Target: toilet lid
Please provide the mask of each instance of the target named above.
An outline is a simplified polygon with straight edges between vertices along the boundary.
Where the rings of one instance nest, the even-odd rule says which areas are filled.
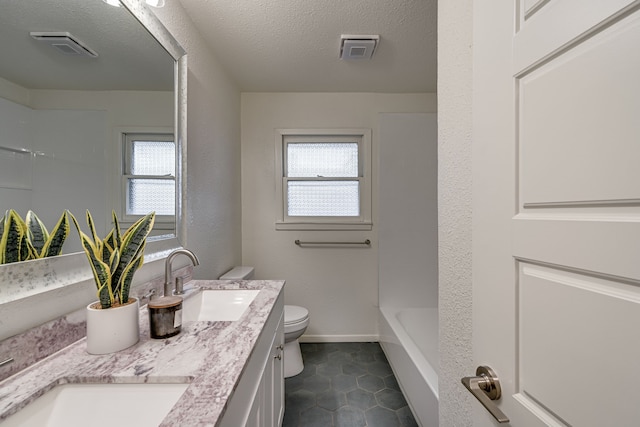
[[[296,323],[304,320],[308,318],[308,310],[304,307],[289,305],[285,305],[284,314],[284,324],[292,323]]]

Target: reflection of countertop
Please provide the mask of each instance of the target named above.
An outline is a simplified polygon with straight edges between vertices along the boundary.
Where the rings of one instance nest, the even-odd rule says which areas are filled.
[[[117,353],[96,356],[87,354],[84,338],[0,383],[0,422],[57,384],[72,383],[113,383],[190,382],[189,387],[165,419],[162,425],[214,426],[219,420],[258,338],[284,285],[284,281],[211,281],[195,280],[188,283],[204,289],[257,289],[261,290],[242,317],[237,322],[185,322],[179,335],[163,340],[149,339],[149,324],[146,306],[140,310],[140,341],[135,345]]]

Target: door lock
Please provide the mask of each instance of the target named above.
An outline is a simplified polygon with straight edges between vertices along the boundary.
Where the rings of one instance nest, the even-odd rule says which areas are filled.
[[[462,378],[461,382],[479,401],[491,414],[499,423],[508,423],[509,419],[497,406],[493,401],[500,399],[501,395],[501,389],[499,380],[495,372],[489,366],[479,366],[476,371],[476,377],[466,377]]]

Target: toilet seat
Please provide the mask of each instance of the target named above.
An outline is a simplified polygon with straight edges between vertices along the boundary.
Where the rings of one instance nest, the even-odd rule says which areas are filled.
[[[307,321],[309,313],[307,309],[303,307],[291,305],[285,305],[284,310],[284,324],[289,326]]]

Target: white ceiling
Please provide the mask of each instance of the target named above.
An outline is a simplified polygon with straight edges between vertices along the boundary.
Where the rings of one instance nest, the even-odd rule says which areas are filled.
[[[179,0],[222,64],[244,92],[386,92],[391,93],[436,92],[436,36],[437,0]],[[339,59],[340,34],[380,34],[380,43],[373,58],[368,61],[345,61]]]
[[[99,0],[0,0],[0,78],[17,84],[28,89],[105,90],[173,90],[173,59],[124,7],[112,7]],[[99,54],[98,58],[82,57],[62,54],[50,46],[32,39],[28,34],[32,31],[69,32]]]

